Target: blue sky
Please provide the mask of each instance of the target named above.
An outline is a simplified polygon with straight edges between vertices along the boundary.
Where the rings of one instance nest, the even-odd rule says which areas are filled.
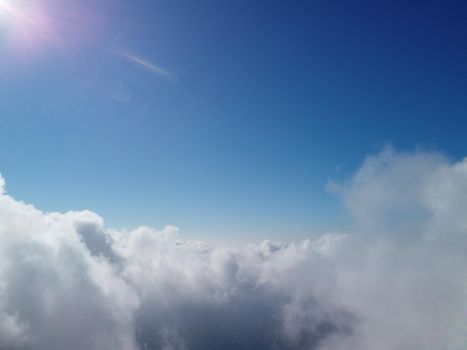
[[[45,209],[57,211],[91,209],[104,217],[108,226],[130,228],[143,224],[158,227],[171,224],[181,227],[184,237],[228,240],[291,239],[302,238],[321,231],[338,229],[346,224],[337,199],[324,191],[328,178],[339,181],[355,171],[366,154],[375,152],[388,142],[402,149],[425,148],[439,150],[457,159],[466,155],[467,109],[467,4],[462,1],[188,1],[184,0],[144,1],[44,1],[43,12],[50,17],[52,31],[31,29],[31,33],[17,35],[11,19],[0,11],[0,171],[6,179],[9,193]]]

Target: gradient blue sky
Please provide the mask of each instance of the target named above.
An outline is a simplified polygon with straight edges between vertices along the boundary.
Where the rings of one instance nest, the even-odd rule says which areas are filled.
[[[328,179],[342,180],[356,169],[364,157],[389,142],[399,148],[411,150],[418,146],[439,150],[459,159],[467,154],[467,2],[463,1],[246,1],[182,0],[82,1],[62,0],[52,13],[62,19],[71,11],[75,16],[70,29],[59,31],[66,46],[33,38],[38,48],[12,53],[10,25],[0,16],[0,168],[10,194],[50,211],[90,209],[103,216],[108,226],[130,228],[143,224],[158,227],[171,224],[181,227],[184,237],[219,240],[297,239],[346,225],[337,199],[324,191]]]

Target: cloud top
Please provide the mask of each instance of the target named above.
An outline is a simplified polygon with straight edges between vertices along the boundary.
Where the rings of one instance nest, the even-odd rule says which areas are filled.
[[[407,155],[388,148],[376,155],[368,157],[355,175],[339,187],[343,202],[354,219],[354,227],[344,234],[325,234],[317,240],[294,243],[265,242],[238,248],[214,246],[201,242],[182,239],[176,227],[168,226],[161,231],[142,226],[130,232],[107,229],[98,215],[89,211],[61,213],[45,213],[6,194],[0,176],[0,349],[28,350],[85,349],[147,350],[152,349],[311,349],[328,350],[461,349],[466,345],[467,283],[467,259],[465,255],[467,228],[465,205],[467,201],[467,160],[453,162],[439,154],[418,152]]]

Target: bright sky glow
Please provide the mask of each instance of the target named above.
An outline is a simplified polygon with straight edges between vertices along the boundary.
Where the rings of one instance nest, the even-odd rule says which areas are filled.
[[[105,34],[105,27],[110,21],[111,9],[107,7],[108,13],[99,12],[99,3],[84,1],[75,2],[71,1],[42,0],[30,1],[1,0],[0,7],[0,22],[3,40],[1,49],[6,51],[11,65],[17,65],[19,61],[33,64],[39,56],[44,57],[52,57],[54,52],[68,55],[68,59],[79,52],[83,53],[102,44],[101,40]]]
[[[20,30],[29,31],[31,35],[35,32],[40,34],[43,30],[44,22],[47,16],[43,14],[41,10],[37,7],[37,3],[34,4],[25,2],[18,2],[10,0],[3,0],[0,3],[0,10],[1,16],[5,22],[7,22],[14,28]]]
[[[6,33],[7,45],[11,52],[22,55],[30,55],[44,49],[44,45],[50,44],[56,42],[59,38],[59,28],[56,28],[51,14],[41,1],[35,2],[4,0],[0,3],[0,16],[3,28]]]
[[[14,3],[12,0],[0,0],[0,13],[2,18],[13,16],[15,16],[16,9],[15,11],[11,3],[15,4]]]

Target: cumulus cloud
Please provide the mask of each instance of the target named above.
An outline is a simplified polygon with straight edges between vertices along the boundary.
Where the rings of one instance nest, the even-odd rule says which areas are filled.
[[[169,226],[159,231],[146,226],[128,232],[107,229],[99,215],[91,212],[45,213],[6,194],[0,176],[0,349],[26,350],[33,349],[113,349],[117,350],[188,349],[313,349],[324,350],[465,349],[467,342],[467,212],[467,159],[455,163],[441,154],[419,152],[406,154],[387,148],[378,154],[368,157],[355,175],[342,184],[334,185],[353,219],[353,226],[345,233],[328,233],[317,239],[294,243],[266,242],[234,248],[181,239],[177,227]]]

